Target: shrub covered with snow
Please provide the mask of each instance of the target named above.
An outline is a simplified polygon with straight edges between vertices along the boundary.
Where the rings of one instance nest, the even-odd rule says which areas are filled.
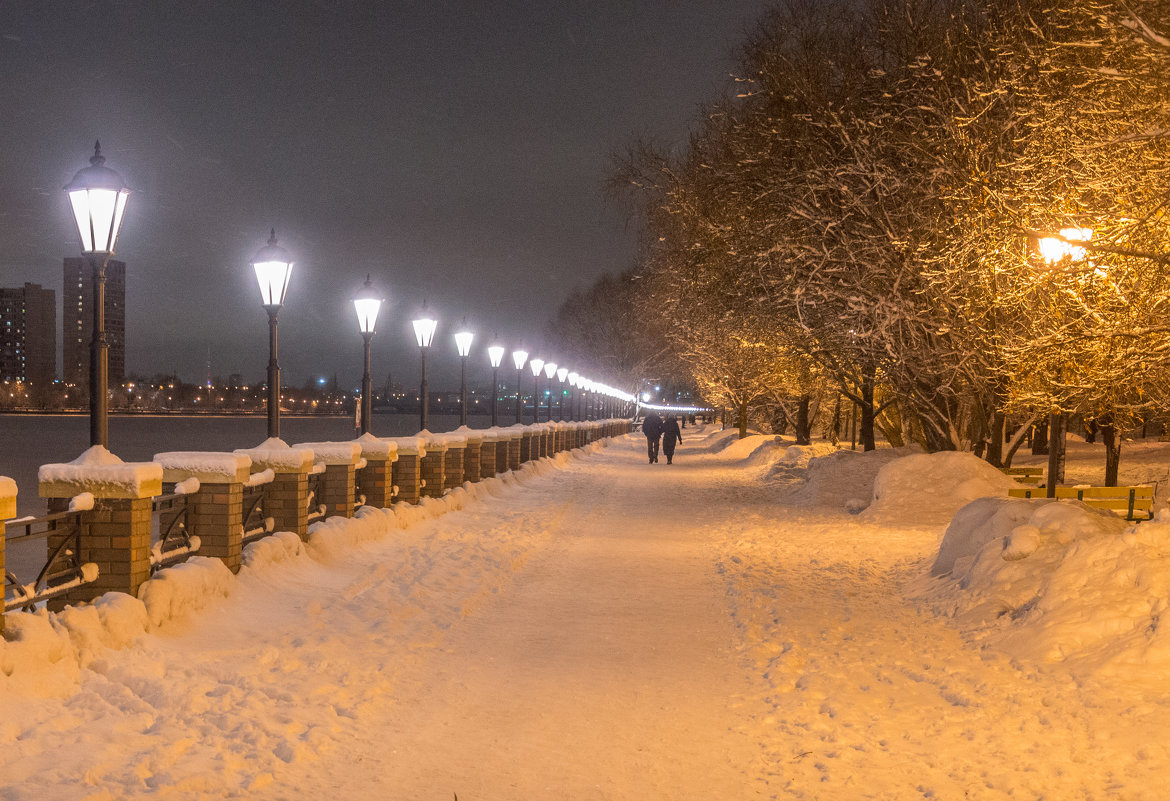
[[[1076,501],[985,499],[960,510],[945,534],[933,572],[938,576],[924,594],[936,612],[955,617],[968,630],[1016,657],[1038,663],[1058,661],[1074,671],[1106,675],[1125,673],[1129,680],[1138,681],[1170,669],[1170,625],[1160,624],[1170,605],[1170,525],[1158,521],[1131,525],[1112,513],[1096,510]]]
[[[920,453],[905,456],[885,464],[878,472],[873,483],[872,502],[866,511],[867,516],[898,517],[910,522],[942,521],[952,518],[958,510],[977,498],[1006,496],[1009,489],[1020,486],[1016,481],[970,453],[949,451],[928,454]]]

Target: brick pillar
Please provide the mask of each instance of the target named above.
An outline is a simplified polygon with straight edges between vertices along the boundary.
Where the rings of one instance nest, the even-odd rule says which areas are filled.
[[[188,497],[188,530],[201,541],[199,555],[221,559],[233,573],[238,572],[241,565],[243,522],[243,485],[239,483],[201,483],[199,491]]]
[[[475,440],[469,439],[465,448],[463,468],[463,480],[466,482],[478,482],[481,476],[480,455],[483,443],[482,440]]]
[[[496,474],[500,474],[511,469],[509,456],[510,444],[512,440],[510,435],[506,435],[496,441]],[[519,463],[519,446],[517,443],[517,452],[516,459]]]
[[[428,443],[426,454],[421,460],[420,471],[423,485],[421,492],[422,496],[438,498],[442,497],[444,490],[444,480],[445,448]]]
[[[99,572],[96,580],[63,594],[50,602],[50,608],[59,609],[67,604],[90,601],[107,592],[116,591],[136,596],[138,589],[150,576],[151,514],[152,497],[132,499],[110,498],[95,499],[94,508],[81,513],[82,532],[79,559],[82,564],[95,563]],[[48,502],[49,513],[68,511],[70,498],[50,498]],[[60,537],[49,537],[48,549],[55,549],[60,543]]]
[[[419,502],[421,493],[420,488],[421,477],[420,458],[417,453],[399,453],[397,459],[392,466],[392,484],[398,489],[393,499],[397,502],[415,504]]]
[[[325,517],[338,516],[348,518],[352,517],[355,498],[355,464],[327,464],[321,482],[319,503],[325,505]]]
[[[492,477],[496,474],[497,447],[498,443],[495,439],[485,439],[480,445],[480,478],[484,479]]]
[[[275,531],[290,531],[295,533],[303,540],[307,538],[308,490],[309,467],[295,472],[276,472],[274,480],[264,486],[262,503],[268,516],[273,518],[275,525]]]
[[[357,487],[355,491],[358,495],[365,495],[365,505],[377,508],[388,508],[392,501],[392,466],[394,462],[387,458],[377,458],[366,456],[366,466],[356,472]]]
[[[522,463],[527,462],[535,458],[533,443],[534,443],[533,434],[530,430],[526,430],[520,437],[520,442],[519,461]]]
[[[507,464],[509,469],[516,470],[520,468],[520,461],[521,437],[512,437],[508,439],[507,452]]]
[[[444,456],[444,490],[450,490],[462,485],[464,473],[464,461],[466,448],[453,445],[449,445]]]

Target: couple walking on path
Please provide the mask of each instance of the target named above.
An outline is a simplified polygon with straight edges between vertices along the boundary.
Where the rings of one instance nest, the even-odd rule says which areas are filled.
[[[662,451],[666,456],[668,464],[672,464],[676,443],[681,442],[681,431],[676,418],[672,415],[668,415],[665,422],[655,412],[650,412],[644,419],[642,429],[647,439],[649,463],[658,463],[659,443],[661,438]]]

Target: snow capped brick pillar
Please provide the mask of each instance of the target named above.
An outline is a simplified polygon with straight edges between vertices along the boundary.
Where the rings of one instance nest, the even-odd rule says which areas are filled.
[[[397,444],[377,438],[367,432],[355,441],[361,446],[361,455],[365,462],[365,466],[358,469],[356,475],[357,487],[355,491],[359,496],[365,496],[365,505],[377,508],[388,508],[392,502],[392,465],[397,459]]]
[[[14,480],[8,477],[0,476],[0,577],[5,576],[5,520],[16,516],[17,485]],[[0,607],[0,634],[4,633],[4,624],[3,609]]]
[[[521,464],[535,458],[533,445],[534,443],[532,430],[526,428],[520,435],[520,441],[519,460]]]
[[[290,531],[295,533],[303,540],[307,538],[308,490],[308,475],[313,468],[314,454],[310,448],[292,448],[279,439],[269,439],[254,449],[239,449],[234,452],[248,456],[252,462],[251,471],[255,473],[271,469],[274,475],[274,480],[264,485],[262,502],[267,516],[273,519],[276,531]]]
[[[518,470],[521,462],[520,456],[521,450],[521,439],[523,435],[518,431],[510,432],[507,447],[507,469],[514,470]]]
[[[510,469],[509,464],[509,442],[512,438],[513,434],[510,430],[504,429],[497,429],[496,456],[496,460],[495,471],[497,475]],[[517,443],[517,461],[519,457],[519,448]]]
[[[478,482],[481,477],[481,454],[484,435],[482,431],[462,427],[455,432],[465,437],[466,443],[463,466],[463,482]]]
[[[421,492],[423,497],[442,498],[444,491],[445,461],[447,448],[446,444],[432,435],[428,435],[425,454],[422,458],[420,464],[420,472],[422,485]]]
[[[325,506],[325,517],[338,516],[348,518],[353,516],[355,500],[356,470],[361,460],[362,447],[358,442],[319,442],[299,443],[293,447],[313,450],[315,463],[324,463],[325,468],[320,487],[320,496],[316,503]]]
[[[199,490],[188,496],[188,512],[187,523],[189,532],[200,539],[199,555],[220,559],[234,573],[238,572],[241,564],[243,525],[243,486],[249,480],[251,460],[242,454],[207,452],[168,452],[155,455],[153,461],[163,467],[163,482],[176,483],[194,478],[199,482]]]
[[[421,460],[425,453],[425,441],[418,437],[387,438],[386,440],[396,446],[397,459],[392,466],[392,480],[394,488],[394,501],[415,504],[419,502],[421,493]]]
[[[38,475],[39,496],[47,499],[49,512],[67,511],[73,498],[83,493],[90,493],[95,497],[91,508],[82,512],[81,563],[96,563],[99,572],[96,580],[71,591],[57,600],[58,604],[91,600],[107,592],[115,591],[136,595],[139,587],[150,575],[151,517],[152,497],[162,493],[162,466],[152,463],[125,463],[101,446],[92,446],[72,463],[41,465]],[[59,543],[50,538],[49,547],[53,549]]]
[[[479,456],[480,479],[484,479],[492,477],[496,474],[496,466],[497,434],[490,432],[485,432],[480,445]]]
[[[444,458],[444,489],[449,490],[461,486],[463,482],[465,460],[467,443],[465,438],[448,437],[444,443],[447,448]]]

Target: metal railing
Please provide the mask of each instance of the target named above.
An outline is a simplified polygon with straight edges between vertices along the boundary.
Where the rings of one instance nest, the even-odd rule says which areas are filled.
[[[320,502],[324,481],[324,468],[317,472],[311,472],[308,476],[307,509],[307,522],[311,524],[325,518],[326,512],[326,505]]]
[[[182,561],[199,551],[200,544],[198,538],[191,535],[188,523],[188,495],[173,492],[152,498],[151,572]]]
[[[274,530],[274,522],[272,518],[267,516],[263,505],[264,491],[264,485],[259,484],[254,486],[245,487],[243,494],[243,510],[242,514],[243,544],[248,544],[269,535]]]
[[[97,565],[81,563],[81,538],[84,526],[80,510],[50,514],[42,517],[14,520],[7,523],[6,548],[9,558],[16,551],[33,542],[45,540],[47,558],[33,581],[24,584],[9,568],[4,571],[4,612],[13,610],[34,611],[36,604],[97,580]]]

